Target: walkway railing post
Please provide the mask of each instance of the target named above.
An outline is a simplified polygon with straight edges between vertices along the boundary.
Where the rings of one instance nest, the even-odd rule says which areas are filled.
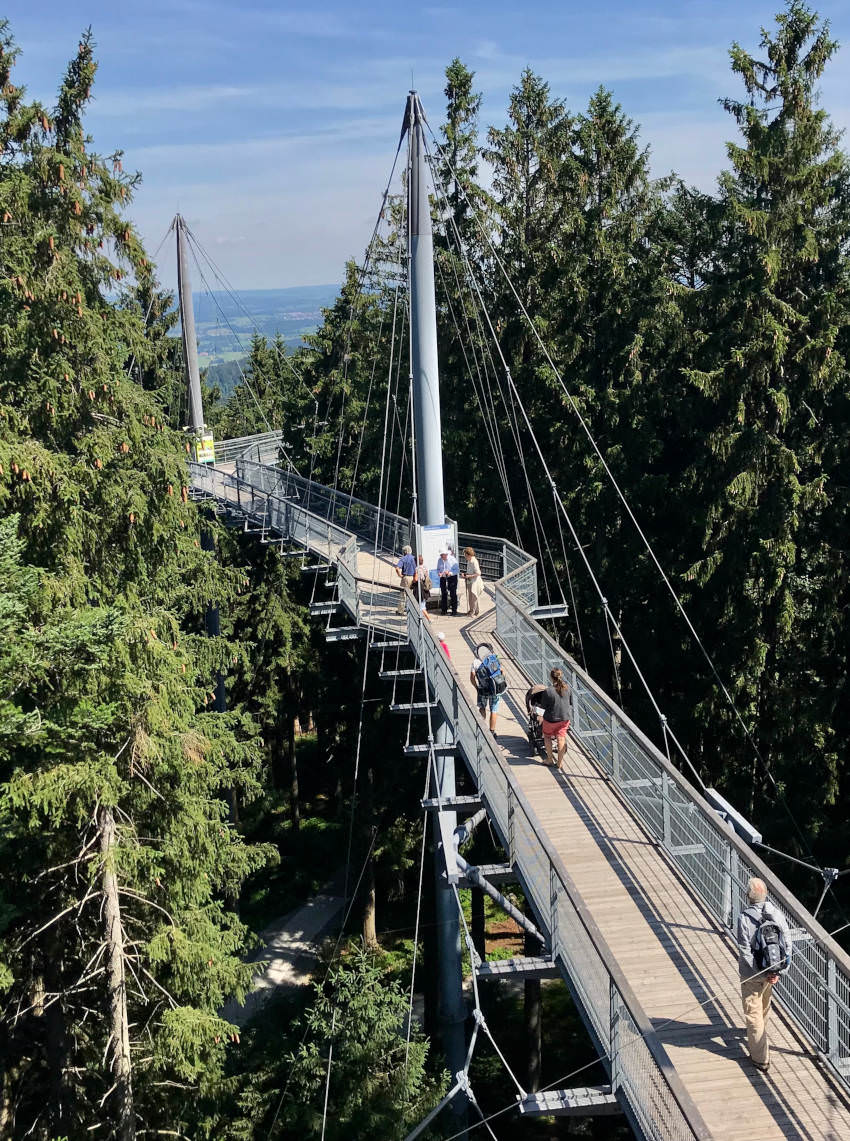
[[[737,884],[740,872],[737,852],[724,838],[722,905],[722,914],[726,925],[734,932],[740,910],[738,899]]]
[[[515,810],[514,795],[513,790],[506,776],[507,794],[508,836],[508,861],[513,867],[516,857],[514,814]]]
[[[617,721],[616,714],[612,712],[610,718],[612,778],[615,784],[619,785],[621,780],[620,765],[620,754],[617,730]]]
[[[550,892],[550,920],[549,924],[550,932],[550,951],[553,958],[558,954],[558,885],[557,874],[554,867],[550,864],[549,870]]]
[[[837,1059],[840,1053],[838,1019],[838,1009],[835,997],[837,985],[837,973],[835,960],[830,958],[827,965],[827,1053],[830,1058]]]
[[[662,806],[662,839],[665,847],[669,848],[671,844],[670,789],[670,776],[665,770],[662,774],[661,790]]]
[[[609,1037],[608,1052],[610,1063],[611,1090],[613,1094],[620,1085],[619,1046],[619,1005],[617,992],[613,980],[609,977]]]

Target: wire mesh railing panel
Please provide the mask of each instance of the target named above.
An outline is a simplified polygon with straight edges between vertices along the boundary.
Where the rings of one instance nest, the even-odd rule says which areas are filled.
[[[523,881],[538,914],[548,918],[550,903],[550,863],[545,847],[541,844],[521,805],[514,808],[514,856],[517,866],[522,869]]]
[[[538,602],[536,567],[534,563],[522,566],[504,577],[499,584],[500,589],[511,592],[514,596],[530,608],[536,607]]]
[[[662,798],[662,778],[660,770],[650,762],[646,754],[630,732],[625,731],[618,734],[618,772],[617,783],[632,808],[641,818],[655,838],[664,839],[664,816]]]
[[[812,941],[804,938],[795,940],[791,966],[787,972],[781,976],[775,991],[778,997],[805,1029],[817,1048],[828,1056],[840,1046],[840,1042],[830,1043],[830,1007],[838,1014],[838,1005],[830,1001],[829,987],[830,965],[822,949]],[[841,1052],[845,1058],[848,1054],[846,1038]]]
[[[294,472],[278,470],[246,458],[237,463],[239,474],[245,479],[261,486],[266,490],[298,500],[303,508],[332,521],[334,525],[350,532],[374,546],[377,551],[396,553],[410,541],[410,523],[401,517],[358,498],[308,479]]]
[[[494,581],[502,578],[505,572],[505,545],[503,540],[467,533],[458,533],[458,555],[461,573],[465,572],[467,568],[463,552],[466,547],[470,547],[475,550],[475,555],[478,560],[482,578],[489,581]]]
[[[231,462],[250,453],[262,463],[273,464],[278,457],[283,433],[279,429],[273,431],[219,441],[215,442],[215,451],[216,463],[224,463]]]
[[[556,879],[554,908],[557,936],[553,944],[553,954],[562,960],[602,1048],[606,1050],[610,1040],[610,975],[601,955],[584,926],[569,893],[563,883]]]
[[[337,571],[337,587],[339,600],[345,605],[357,622],[360,617],[360,597],[356,580],[357,558],[357,540],[351,536],[346,543],[339,548],[336,559]]]
[[[573,714],[576,734],[584,746],[608,774],[612,771],[613,755],[611,716],[596,699],[593,693],[581,685],[580,681],[574,680],[572,691]],[[568,666],[564,663],[556,665],[569,675]]]
[[[836,973],[832,987],[824,997],[827,1007],[827,1023],[828,1029],[826,1053],[837,1060],[850,1056],[850,980],[845,976]]]
[[[694,1132],[678,1102],[670,1097],[669,1084],[630,1011],[616,987],[612,987],[610,1002],[612,1027],[612,1040],[615,1044],[612,1084],[615,1089],[622,1089],[643,1136],[652,1141],[691,1141]]]

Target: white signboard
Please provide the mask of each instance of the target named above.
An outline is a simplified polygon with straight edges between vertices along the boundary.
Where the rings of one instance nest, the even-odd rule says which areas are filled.
[[[430,573],[432,584],[439,586],[436,569],[440,554],[444,550],[451,550],[457,557],[455,527],[451,524],[424,526],[417,527],[417,542],[418,552],[424,556],[424,562]]]

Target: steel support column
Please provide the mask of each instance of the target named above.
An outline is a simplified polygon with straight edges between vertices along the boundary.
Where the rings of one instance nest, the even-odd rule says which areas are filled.
[[[184,360],[187,374],[188,400],[188,426],[196,435],[200,435],[205,427],[202,400],[192,296],[188,264],[188,253],[184,219],[178,213],[173,221],[177,237],[178,287]]]
[[[445,522],[434,269],[434,247],[426,176],[425,117],[417,92],[409,92],[401,135],[409,134],[407,177],[408,262],[411,333],[411,364],[416,455],[418,522],[424,526],[442,526]],[[436,910],[440,980],[439,1017],[443,1047],[453,1079],[464,1068],[466,1051],[460,927],[454,892],[444,876],[446,860],[438,848],[436,871]],[[454,752],[436,756],[437,780],[436,795],[442,799],[456,796]],[[454,728],[440,713],[435,738],[439,745],[454,741]],[[461,1090],[450,1105],[461,1129],[466,1119],[467,1099]],[[452,814],[451,827],[442,834],[453,832],[457,814]]]
[[[463,995],[461,945],[459,919],[454,893],[446,878],[446,857],[442,849],[438,815],[449,816],[444,833],[450,835],[457,825],[456,813],[433,813],[435,854],[435,882],[437,942],[439,974],[438,1021],[443,1048],[452,1079],[464,1068],[466,1051],[465,1024],[467,1014]],[[439,792],[442,797],[452,797],[455,793],[455,754],[438,752],[435,759]],[[462,1128],[466,1121],[466,1097],[461,1090],[450,1104],[450,1111],[457,1120],[457,1127]],[[452,740],[455,734],[448,722],[442,718],[434,733],[438,745]]]

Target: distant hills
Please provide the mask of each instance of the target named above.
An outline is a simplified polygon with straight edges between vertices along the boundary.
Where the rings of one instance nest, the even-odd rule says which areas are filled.
[[[223,291],[195,292],[193,299],[201,368],[207,367],[214,361],[232,361],[246,356],[249,350],[251,338],[255,331],[271,339],[279,332],[291,350],[297,348],[305,336],[314,331],[321,322],[321,310],[333,304],[339,292],[337,284],[269,290],[247,290],[232,294]]]

